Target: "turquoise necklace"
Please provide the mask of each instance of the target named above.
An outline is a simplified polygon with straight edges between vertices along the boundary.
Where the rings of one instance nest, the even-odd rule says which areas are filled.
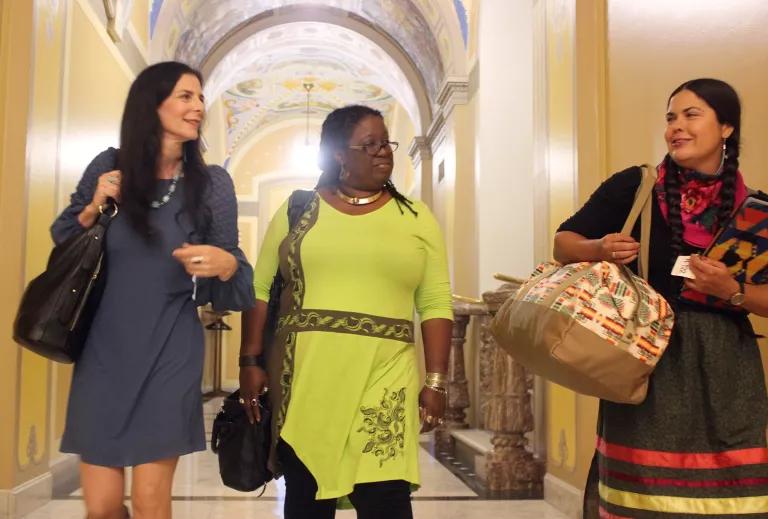
[[[173,177],[167,193],[158,200],[154,200],[150,202],[150,206],[155,209],[159,208],[169,202],[172,196],[176,189],[179,178],[183,178],[182,164],[180,162]]]

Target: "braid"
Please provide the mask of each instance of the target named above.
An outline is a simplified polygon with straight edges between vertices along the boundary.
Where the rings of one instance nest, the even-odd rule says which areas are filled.
[[[394,185],[391,180],[387,180],[387,181],[384,185],[384,187],[390,194],[395,200],[401,213],[404,214],[402,207],[404,205],[414,216],[418,217],[418,212],[413,209],[413,205],[411,200],[410,200],[399,192]]]
[[[668,221],[672,234],[671,247],[673,253],[671,257],[673,263],[681,253],[683,246],[683,225],[681,213],[681,198],[679,172],[679,167],[669,155],[665,158],[666,166],[666,174],[664,180],[668,213]]]
[[[735,198],[737,174],[739,166],[739,147],[736,139],[726,139],[726,157],[721,175],[722,181],[722,185],[720,193],[720,198],[721,204],[718,212],[717,227],[722,228],[729,221],[735,205]]]

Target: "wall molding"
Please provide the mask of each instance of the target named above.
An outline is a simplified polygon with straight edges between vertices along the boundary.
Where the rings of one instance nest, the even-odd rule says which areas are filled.
[[[470,96],[470,78],[465,76],[446,76],[443,82],[436,98],[436,102],[443,117],[447,119],[456,105],[469,103]]]
[[[544,479],[544,500],[551,506],[555,508],[571,519],[582,519],[582,514],[583,492],[575,487],[550,473],[546,473]]]
[[[414,168],[418,168],[423,160],[431,160],[432,156],[432,150],[427,137],[421,136],[416,136],[411,142],[408,151],[408,153],[411,158]]]
[[[0,490],[0,519],[19,519],[35,510],[50,501],[52,493],[53,479],[49,471],[9,490]]]

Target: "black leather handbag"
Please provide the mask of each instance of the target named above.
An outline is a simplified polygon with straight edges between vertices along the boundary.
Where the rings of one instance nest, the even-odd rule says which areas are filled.
[[[105,235],[111,219],[119,212],[116,204],[106,207],[92,227],[54,247],[49,257],[46,270],[30,282],[22,297],[14,323],[13,337],[16,342],[34,352],[52,360],[64,363],[72,363],[78,359],[85,343],[93,316],[103,293],[104,277],[104,253]]]
[[[222,404],[222,408],[214,419],[211,441],[211,450],[218,455],[220,475],[225,486],[244,492],[252,491],[265,485],[274,478],[267,466],[271,442],[271,413],[267,398],[261,397],[259,402],[261,421],[253,424],[249,422],[244,410],[239,401],[239,390],[226,397]]]

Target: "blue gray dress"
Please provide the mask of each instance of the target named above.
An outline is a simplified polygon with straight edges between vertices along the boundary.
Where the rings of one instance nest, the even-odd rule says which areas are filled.
[[[212,165],[208,169],[210,180],[205,199],[210,212],[210,224],[204,232],[197,232],[186,214],[180,212],[184,194],[184,179],[180,178],[176,191],[167,204],[151,211],[150,221],[158,236],[155,244],[148,244],[133,228],[124,214],[118,213],[108,229],[106,240],[106,286],[82,355],[75,366],[61,451],[80,454],[83,461],[96,465],[122,467],[140,464],[202,450],[206,448],[201,392],[201,381],[204,355],[203,334],[196,307],[210,302],[216,310],[239,310],[251,307],[255,303],[251,267],[238,245],[237,210],[233,184],[227,171]],[[216,245],[234,254],[240,264],[237,273],[226,283],[215,278],[198,280],[196,296],[193,301],[193,282],[182,266],[170,253],[184,242]],[[115,169],[117,150],[111,148],[96,157],[87,168],[68,206],[54,223],[51,230],[54,241],[58,243],[83,230],[76,217],[91,200],[99,177],[103,173]],[[159,180],[157,198],[168,192],[169,181]]]

